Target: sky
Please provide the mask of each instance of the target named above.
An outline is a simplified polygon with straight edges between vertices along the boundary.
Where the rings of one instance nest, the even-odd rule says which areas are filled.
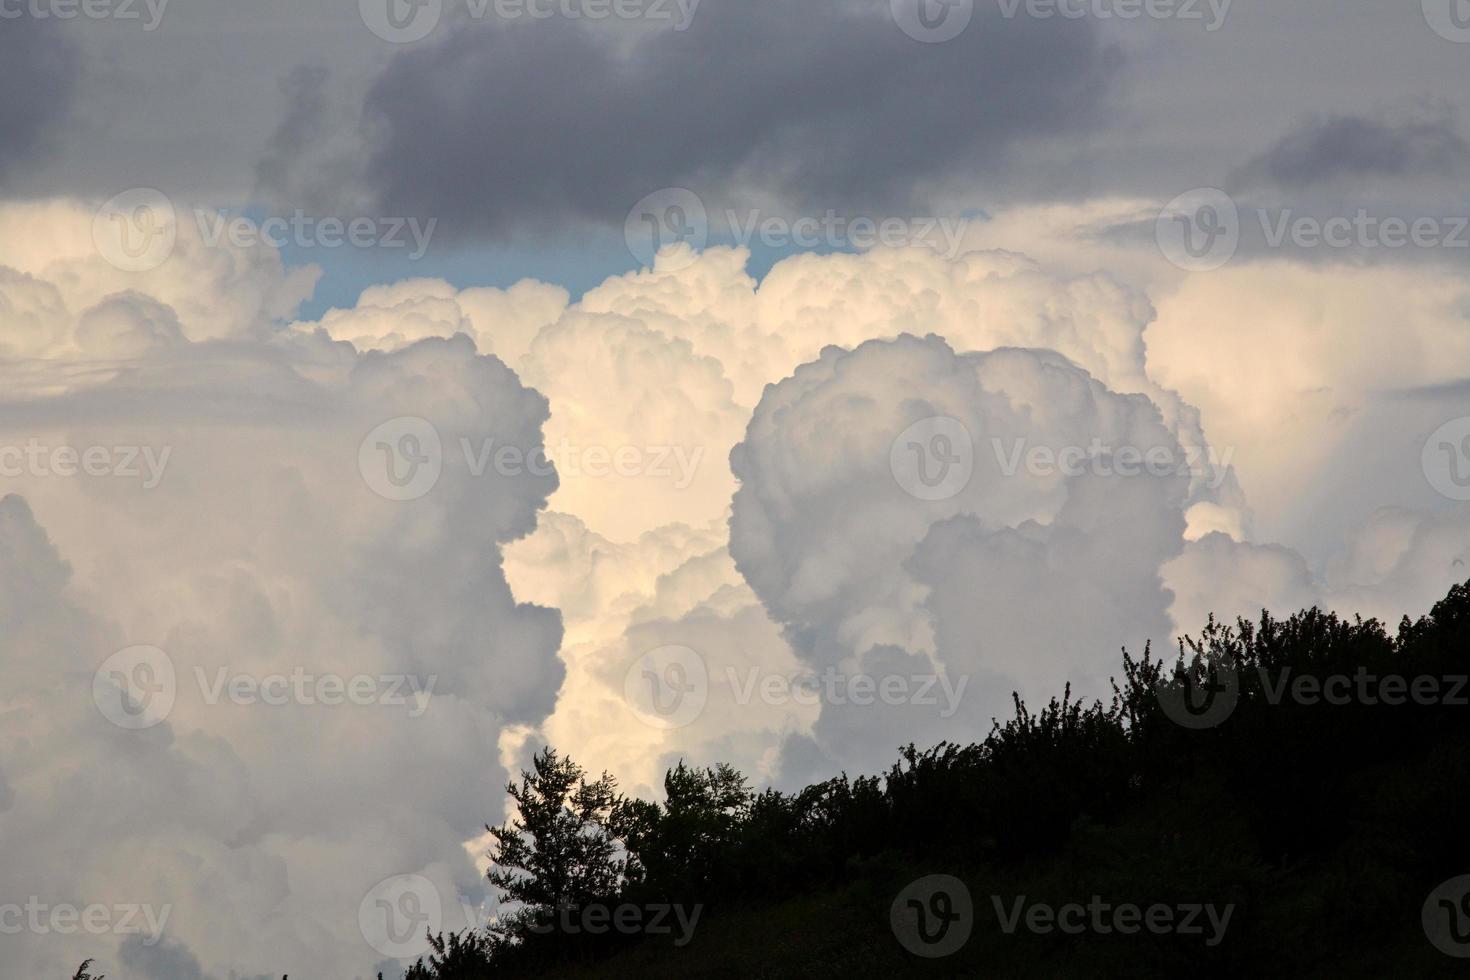
[[[546,743],[649,799],[672,764],[731,762],[756,785],[792,789],[836,774],[884,771],[901,743],[980,738],[1022,698],[1107,697],[1124,649],[1168,652],[1207,621],[1320,607],[1391,623],[1422,614],[1470,569],[1470,4],[1303,0],[316,0],[0,0],[0,734],[0,960],[7,974],[67,977],[86,956],[117,980],[393,976],[423,950],[423,928],[460,929],[496,915],[483,827],[505,819],[504,782]]]

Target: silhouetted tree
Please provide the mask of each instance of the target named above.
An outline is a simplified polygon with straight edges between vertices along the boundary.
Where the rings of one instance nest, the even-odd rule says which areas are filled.
[[[739,975],[743,940],[714,946],[714,964],[647,944],[616,971],[605,966],[637,937],[592,938],[556,929],[555,911],[605,901],[696,903],[759,927],[787,901],[821,897],[818,913],[757,967],[761,975],[909,975],[920,968],[881,937],[893,894],[920,874],[943,869],[984,882],[984,888],[1067,901],[1100,893],[1135,903],[1206,900],[1240,907],[1229,938],[1201,961],[1200,947],[1170,935],[1007,937],[988,929],[942,968],[957,977],[984,970],[1019,976],[1432,975],[1449,963],[1424,942],[1417,911],[1431,887],[1470,868],[1461,822],[1470,805],[1470,683],[1470,587],[1468,582],[1392,636],[1381,623],[1309,609],[1283,619],[1209,621],[1198,635],[1181,639],[1175,664],[1125,652],[1110,705],[1072,700],[1070,686],[1036,713],[1014,696],[1015,715],[975,745],[906,746],[884,776],[836,777],[792,793],[750,790],[741,774],[726,764],[701,769],[681,762],[666,773],[661,803],[619,797],[609,775],[588,783],[582,769],[547,747],[508,789],[517,806],[516,817],[498,829],[490,879],[517,908],[488,931],[431,938],[433,953],[409,972],[409,980],[479,980],[494,976],[557,976],[570,958],[576,975]],[[1427,681],[1446,698],[1391,703],[1360,696],[1335,703],[1282,693],[1305,679],[1313,691],[1359,676]],[[1228,710],[1210,724],[1181,724],[1176,694],[1224,691]],[[805,949],[813,930],[861,949],[841,964]]]
[[[662,805],[623,798],[613,810],[611,824],[630,855],[628,874],[635,881],[652,889],[662,900],[677,901],[718,891],[729,886],[726,862],[751,799],[743,775],[723,762],[712,769],[691,769],[681,760],[665,777],[665,800]]]
[[[520,784],[510,783],[506,790],[515,803],[516,815],[499,827],[486,827],[495,840],[488,879],[501,891],[501,902],[516,902],[520,907],[499,919],[490,929],[498,941],[517,942],[533,931],[553,927],[557,910],[578,908],[616,896],[623,882],[627,861],[608,824],[618,800],[615,780],[605,772],[597,781],[587,782],[583,768],[548,746],[534,757],[532,771],[522,770]]]

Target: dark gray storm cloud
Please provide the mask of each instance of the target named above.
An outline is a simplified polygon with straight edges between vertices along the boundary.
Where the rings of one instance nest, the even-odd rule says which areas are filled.
[[[396,56],[366,95],[365,124],[378,140],[368,159],[365,178],[385,213],[436,215],[447,232],[498,235],[585,220],[621,223],[632,205],[648,193],[669,186],[688,186],[715,207],[734,186],[778,195],[803,207],[880,208],[900,205],[928,180],[995,169],[1022,139],[1085,129],[1101,123],[1099,111],[1121,60],[1089,21],[1008,19],[977,3],[973,23],[958,37],[941,44],[918,43],[898,29],[884,0],[704,0],[687,31],[647,34],[629,50],[575,20],[555,19],[517,27],[481,23],[462,26],[440,41],[412,46]]]
[[[68,113],[72,104],[79,60],[78,52],[54,23],[23,16],[0,21],[0,115],[0,188],[12,173],[35,161],[43,151],[53,125]]]
[[[1470,157],[1470,149],[1457,132],[1453,116],[1415,117],[1399,120],[1377,119],[1357,115],[1310,116],[1239,172],[1244,183],[1268,182],[1282,188],[1299,189],[1340,179],[1407,178],[1448,175],[1464,169]]]

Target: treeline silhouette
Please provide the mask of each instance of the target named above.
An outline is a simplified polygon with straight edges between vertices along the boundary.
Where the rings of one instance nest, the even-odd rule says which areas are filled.
[[[520,817],[495,829],[491,881],[519,910],[483,931],[434,937],[434,952],[411,969],[408,980],[471,980],[494,976],[872,976],[897,974],[1014,976],[1341,975],[1445,974],[1462,965],[1430,945],[1419,920],[1424,900],[1439,882],[1470,871],[1470,712],[1456,678],[1470,671],[1470,590],[1459,585],[1423,619],[1402,621],[1395,636],[1376,620],[1347,620],[1318,610],[1226,626],[1211,619],[1200,635],[1182,642],[1174,663],[1126,652],[1111,704],[1074,702],[1068,692],[1034,713],[1016,697],[1014,716],[979,744],[907,748],[884,776],[838,777],[794,793],[752,792],[731,767],[671,769],[660,804],[621,797],[611,776],[590,780],[576,763],[547,748],[509,789]],[[1004,934],[989,895],[1082,903],[1096,893],[1119,901],[1232,903],[1237,907],[1225,940],[1213,947],[1185,935]],[[969,884],[977,920],[971,940],[953,956],[927,961],[904,951],[889,928],[889,905],[908,880],[933,871],[954,874]],[[702,906],[694,939],[567,929],[567,909],[626,904]],[[1370,703],[1373,677],[1437,678],[1438,702]],[[1192,727],[1177,722],[1179,704],[1202,706],[1209,686],[1233,675],[1235,688],[1215,692],[1234,706],[1218,724]],[[1310,692],[1332,675],[1353,679],[1349,703],[1327,703]]]
[[[1444,880],[1470,872],[1470,709],[1462,676],[1470,670],[1470,587],[1456,586],[1427,616],[1389,631],[1380,622],[1307,610],[1285,619],[1208,623],[1170,662],[1126,653],[1110,705],[1056,698],[1036,713],[1015,698],[1015,715],[978,744],[907,748],[883,776],[836,777],[794,793],[756,791],[730,766],[678,766],[667,773],[662,803],[624,797],[608,774],[592,780],[575,762],[546,747],[509,787],[515,815],[493,833],[490,880],[513,910],[484,929],[430,936],[432,952],[407,971],[406,980],[478,980],[490,977],[721,977],[928,976],[1070,977],[1451,975],[1465,966],[1430,944],[1420,917],[1427,897]],[[1000,907],[1023,895],[1027,902],[1086,903],[1094,894],[1117,902],[1233,904],[1229,930],[1216,946],[1179,933],[1042,933],[1001,927]],[[961,949],[941,959],[915,956],[896,941],[888,916],[896,895],[917,877],[938,872],[962,879],[973,897],[974,930]],[[700,909],[693,935],[628,928],[588,932],[586,910],[624,906]],[[1390,704],[1362,693],[1398,689],[1389,677],[1403,678],[1410,695]],[[1311,695],[1326,683],[1342,704]]]

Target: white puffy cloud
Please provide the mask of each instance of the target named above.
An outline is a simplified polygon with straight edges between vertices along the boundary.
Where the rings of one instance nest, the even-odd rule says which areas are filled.
[[[107,936],[84,948],[28,935],[21,963],[50,974],[93,947],[118,977],[370,969],[380,958],[358,933],[357,906],[370,884],[393,873],[426,874],[451,904],[483,898],[476,828],[501,814],[500,772],[544,740],[650,796],[671,763],[731,761],[758,782],[791,783],[886,766],[900,742],[981,737],[1017,690],[1033,703],[1061,692],[1103,697],[1122,645],[1162,644],[1207,616],[1290,611],[1310,602],[1390,618],[1424,610],[1470,563],[1470,519],[1435,496],[1416,473],[1424,437],[1456,412],[1455,369],[1436,356],[1460,295],[1446,282],[1419,277],[1412,351],[1338,351],[1284,271],[1279,305],[1248,295],[1266,273],[1191,282],[1143,278],[1155,300],[1119,276],[1089,271],[1080,248],[1046,264],[994,247],[948,259],[922,249],[787,258],[756,283],[741,249],[666,250],[653,268],[612,278],[576,302],[543,282],[461,290],[431,278],[377,286],[316,322],[289,322],[314,273],[287,270],[273,250],[207,246],[183,219],[173,254],[153,271],[125,274],[99,255],[87,208],[54,202],[0,207],[0,446],[42,454],[1,458],[0,625],[21,638],[5,656],[30,682],[7,693],[0,721],[15,752],[0,752],[0,843],[27,841],[17,886],[61,902],[101,893],[173,906],[161,946]],[[257,677],[298,667],[313,674],[434,676],[429,709],[209,703],[203,695],[220,671]],[[117,730],[91,704],[91,674],[110,652],[141,642],[165,649],[178,669],[178,698],[166,722],[143,732]],[[1266,545],[1220,445],[1270,501],[1265,526],[1285,527],[1290,488],[1322,483],[1321,533]],[[692,652],[702,681],[691,713],[672,726],[628,693],[648,683],[688,681],[655,657],[672,647]],[[89,476],[55,448],[139,448],[137,476]],[[954,420],[969,441],[969,479],[945,493],[936,451],[953,452],[955,431],[922,427],[936,415]],[[900,678],[914,696],[928,675],[927,703],[887,702],[851,682]],[[1330,311],[1357,338],[1380,345],[1367,299]],[[419,456],[443,468],[424,494],[398,495]],[[1175,465],[1123,476],[1121,450],[1161,453]],[[1296,360],[1259,361],[1274,331],[1292,333]],[[543,444],[557,474],[530,464]]]
[[[266,246],[236,248],[208,240],[186,202],[164,202],[150,195],[157,208],[145,234],[174,230],[173,249],[157,253],[162,261],[153,268],[135,272],[118,267],[116,247],[126,233],[135,247],[149,240],[140,228],[123,229],[82,202],[56,200],[6,204],[0,208],[0,266],[7,270],[0,287],[8,297],[20,293],[24,304],[34,312],[39,301],[58,320],[48,324],[40,346],[19,349],[19,354],[106,357],[119,352],[74,341],[70,320],[119,292],[146,296],[172,310],[185,337],[194,341],[263,335],[273,322],[290,315],[310,295],[320,271],[311,265],[286,270],[278,252]],[[0,300],[0,311],[17,300]],[[7,328],[6,343],[15,342]]]
[[[508,732],[540,724],[551,711],[563,677],[558,613],[519,602],[502,572],[501,547],[529,533],[556,482],[554,475],[475,473],[462,444],[539,445],[548,403],[467,337],[430,338],[391,352],[364,353],[311,332],[275,332],[254,317],[270,304],[235,278],[211,323],[193,322],[188,311],[216,263],[257,264],[263,293],[289,288],[290,276],[249,255],[181,252],[125,292],[105,293],[86,278],[89,258],[69,255],[3,277],[61,330],[47,360],[7,360],[0,370],[14,377],[0,410],[0,572],[8,683],[0,712],[6,816],[0,840],[7,857],[7,900],[168,907],[163,946],[140,950],[128,935],[68,936],[31,932],[7,938],[6,967],[28,976],[67,975],[88,954],[124,980],[195,961],[207,976],[295,973],[364,975],[383,958],[359,931],[358,906],[372,885],[393,874],[424,874],[443,894],[446,927],[463,926],[458,896],[477,906],[486,890],[462,844],[503,812],[498,747]],[[93,673],[115,652],[141,644],[162,649],[171,669],[127,678],[173,691],[167,718],[141,731],[114,726],[93,701]],[[421,452],[443,469],[421,497],[394,501],[387,466],[398,475]],[[443,453],[399,442],[406,416],[433,426]],[[54,239],[86,233],[90,212],[54,206]],[[8,341],[34,318],[4,315],[0,324]],[[253,316],[223,329],[234,310]]]
[[[542,328],[558,319],[568,303],[568,293],[562,288],[526,279],[505,290],[482,286],[459,290],[441,279],[416,279],[370,287],[362,292],[354,308],[329,310],[318,323],[297,323],[298,328],[321,328],[335,339],[352,343],[359,350],[394,350],[421,339],[465,333],[473,338],[480,353],[494,354],[511,367],[518,367],[532,340]]]
[[[660,254],[654,268],[611,278],[539,329],[515,367],[552,405],[545,434],[561,480],[549,514],[533,535],[508,550],[508,576],[520,594],[563,609],[568,631],[562,654],[569,672],[558,706],[540,735],[598,768],[608,767],[636,785],[655,784],[669,752],[707,763],[722,759],[743,763],[757,776],[790,780],[797,769],[781,763],[780,746],[811,733],[817,707],[750,696],[721,714],[732,667],[743,679],[751,666],[787,681],[811,673],[815,662],[795,657],[780,626],[734,569],[721,532],[696,530],[723,522],[737,482],[726,461],[767,389],[834,344],[850,346],[911,331],[935,332],[963,351],[1019,346],[1057,349],[1048,368],[1128,395],[1154,426],[1137,448],[1158,444],[1183,462],[1191,446],[1190,476],[1162,506],[1170,528],[1186,513],[1189,537],[1222,527],[1241,533],[1250,520],[1228,469],[1210,457],[1197,411],[1149,378],[1143,334],[1154,312],[1144,294],[1103,273],[1055,276],[1023,256],[1003,251],[971,253],[952,260],[920,248],[784,259],[759,284],[744,269],[749,257],[742,249],[713,248],[697,255],[677,247]],[[390,349],[426,333],[463,331],[497,345],[496,328],[468,330],[464,296],[445,284],[415,281],[368,292],[353,311],[334,311],[317,324],[336,338]],[[672,732],[642,726],[609,728],[607,717],[631,720],[622,686],[627,667],[652,648],[683,642],[708,663],[710,703],[698,721]],[[924,586],[895,567],[889,574],[913,594],[867,610],[841,628],[894,647],[891,657],[923,656],[933,619],[928,612],[895,613],[919,603]],[[789,465],[817,477],[836,459],[863,407],[844,403],[807,427]],[[1014,523],[1051,516],[1065,497],[1059,479],[998,482]],[[811,587],[844,588],[841,545],[797,534],[789,542]],[[1128,636],[1168,629],[1167,601],[1150,582],[1171,544],[1147,550],[1121,546],[1135,557],[1143,585],[1117,586],[1147,593],[1150,616]],[[870,474],[854,473],[812,490],[813,520],[824,521],[847,495],[865,492]],[[629,471],[590,473],[581,454],[589,447],[628,451]],[[883,765],[901,735],[890,733],[850,745],[863,766]],[[1046,355],[1002,351],[991,358],[997,378]],[[875,567],[909,558],[929,527],[924,521]],[[1085,447],[1092,436],[1140,441],[1125,427],[1091,433],[1078,422],[1069,437]],[[969,716],[983,734],[991,711],[1004,711],[1010,688]],[[997,451],[986,433],[975,448],[993,462]],[[882,487],[894,489],[884,442]],[[651,472],[657,450],[669,454],[659,473]],[[1030,679],[1048,694],[1050,673]],[[739,657],[722,639],[739,636]],[[905,727],[901,712],[892,712],[895,732]],[[882,536],[863,526],[864,544]]]
[[[1181,450],[1156,407],[1143,396],[1116,394],[1055,352],[1016,349],[958,355],[941,338],[904,336],[892,341],[870,341],[850,351],[833,348],[766,393],[732,462],[742,485],[734,500],[730,547],[740,569],[809,664],[869,675],[876,668],[943,675],[955,688],[966,678],[961,710],[940,727],[919,708],[885,713],[825,708],[815,736],[833,762],[871,762],[874,753],[898,744],[916,726],[964,738],[985,734],[994,715],[1006,716],[1012,690],[1031,700],[1048,697],[1070,680],[1077,695],[1102,696],[1118,642],[1137,644],[1168,631],[1168,597],[1159,578],[1159,565],[1183,549],[1188,478],[1170,466],[1126,475],[1115,469],[1125,450],[1175,461]],[[1096,444],[1110,448],[1073,474],[1025,462],[1036,448],[1058,454]],[[939,476],[947,453],[952,475],[930,495],[916,477]],[[923,420],[944,417],[943,444],[931,442]],[[891,745],[874,744],[875,725]]]

